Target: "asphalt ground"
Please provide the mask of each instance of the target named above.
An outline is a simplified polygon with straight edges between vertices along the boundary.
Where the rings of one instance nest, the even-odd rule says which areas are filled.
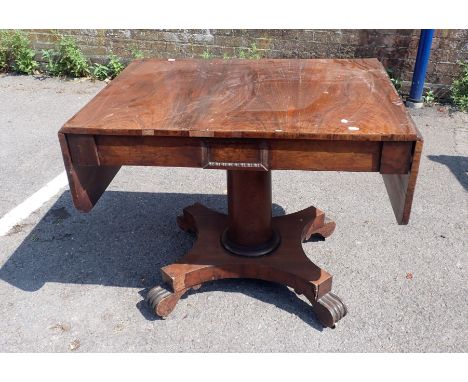
[[[365,173],[274,171],[273,176],[274,214],[291,213],[315,204],[337,222],[336,232],[325,241],[304,243],[303,247],[310,258],[334,276],[333,290],[348,305],[349,313],[334,329],[323,329],[317,321],[308,302],[285,286],[254,280],[223,280],[210,283],[182,298],[167,320],[155,319],[143,300],[149,287],[161,282],[159,268],[176,260],[191,247],[194,237],[179,230],[174,219],[184,207],[197,201],[226,212],[226,181],[224,171],[174,168],[123,167],[94,209],[88,214],[79,213],[73,207],[68,189],[64,189],[0,239],[0,352],[466,352],[468,348],[467,298],[468,146],[468,115],[452,111],[448,107],[435,106],[410,111],[425,141],[410,225],[397,226],[380,174]],[[59,80],[20,76],[3,76],[0,80],[0,218],[64,170],[57,135],[59,127],[106,84],[98,82]]]

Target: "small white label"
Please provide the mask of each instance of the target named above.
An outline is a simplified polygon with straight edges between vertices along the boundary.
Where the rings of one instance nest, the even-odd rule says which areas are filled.
[[[341,119],[341,123],[348,123],[348,120],[346,119]]]
[[[172,62],[177,61],[173,58],[169,58],[168,61],[170,62]]]
[[[347,128],[351,131],[356,131],[360,130],[359,127],[351,126]]]

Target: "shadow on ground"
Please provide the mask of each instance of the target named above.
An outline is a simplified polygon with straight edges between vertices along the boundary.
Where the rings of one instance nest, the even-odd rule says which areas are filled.
[[[125,192],[107,191],[92,211],[87,214],[78,213],[72,205],[70,194],[66,190],[24,240],[0,270],[0,279],[24,291],[36,291],[49,282],[68,284],[90,284],[134,288],[139,288],[142,296],[153,286],[162,283],[159,268],[175,261],[191,248],[195,237],[180,230],[176,224],[176,217],[186,206],[199,202],[221,212],[226,212],[226,195]],[[309,304],[299,298],[285,286],[258,280],[221,280],[205,284],[200,290],[187,293],[185,297],[193,293],[200,293],[217,290],[229,293],[243,293],[296,315],[318,330],[323,329],[316,320]],[[151,320],[156,319],[143,300],[136,305],[146,319]],[[273,215],[281,215],[285,212],[279,205],[273,205]],[[17,226],[12,235],[18,234],[25,227]]]
[[[468,191],[468,174],[467,176],[468,168],[468,157],[462,156],[437,155],[428,155],[428,158],[432,161],[446,165],[450,170],[462,186]]]

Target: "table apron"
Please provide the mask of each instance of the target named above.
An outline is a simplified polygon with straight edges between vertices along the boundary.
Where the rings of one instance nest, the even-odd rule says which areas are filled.
[[[224,139],[136,136],[115,136],[67,134],[72,162],[80,166],[116,166],[127,165],[185,167],[231,170],[237,169],[258,171],[281,170],[338,171],[376,172],[406,174],[410,165],[413,142],[346,141],[332,140],[279,140],[241,139]]]

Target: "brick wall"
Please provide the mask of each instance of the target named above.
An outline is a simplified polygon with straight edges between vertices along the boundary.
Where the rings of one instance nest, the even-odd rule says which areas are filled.
[[[213,57],[238,56],[239,52],[255,43],[262,57],[271,58],[333,58],[376,57],[388,68],[392,69],[395,77],[403,80],[403,91],[408,90],[413,70],[420,30],[217,30],[213,29],[195,30],[158,30],[95,29],[91,30],[57,30],[60,34],[74,37],[85,54],[94,62],[103,62],[111,52],[128,60],[131,58],[131,48],[136,48],[142,51],[146,57],[176,58],[185,57],[199,57],[207,50]],[[435,34],[429,67],[426,81],[428,86],[441,96],[446,95],[448,87],[459,72],[457,60],[468,60],[468,30],[437,30]],[[52,48],[57,38],[51,30],[29,30],[34,47],[38,50]]]

